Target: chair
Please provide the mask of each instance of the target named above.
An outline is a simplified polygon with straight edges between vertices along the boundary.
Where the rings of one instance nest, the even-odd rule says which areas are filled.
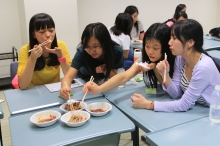
[[[11,82],[17,73],[18,62],[12,62],[10,65],[10,76]],[[12,87],[13,89],[13,86]]]
[[[218,65],[220,66],[220,58],[213,57],[213,58]]]
[[[212,48],[210,49],[209,49],[204,50],[208,53],[210,51],[220,51],[220,48]],[[220,58],[214,57],[212,55],[212,57],[219,66],[220,66]]]

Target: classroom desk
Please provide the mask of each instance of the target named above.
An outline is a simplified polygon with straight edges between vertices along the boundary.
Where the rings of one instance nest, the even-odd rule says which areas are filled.
[[[0,119],[3,119],[4,117],[4,115],[1,104],[0,105]],[[1,121],[0,123],[0,146],[2,145],[2,138],[1,125]]]
[[[117,87],[104,92],[102,93],[106,96],[110,95],[114,93],[118,93],[134,89],[139,89],[137,88],[145,87],[146,86],[144,82],[144,81],[139,82],[138,81],[136,85],[131,84],[130,80],[129,82],[127,82],[125,87],[121,88],[122,87]],[[142,76],[142,75],[143,74],[139,75]]]
[[[199,119],[185,124],[160,131],[156,132],[149,133],[146,138],[149,143],[153,145],[167,146],[209,146],[207,145],[215,146],[219,146],[220,142],[219,136],[220,134],[220,124],[216,124],[211,122],[208,117],[204,117],[206,118]]]
[[[4,117],[4,115],[1,104],[0,105],[0,119],[3,119]]]
[[[215,48],[220,48],[220,40],[206,39],[204,39],[203,49],[206,50],[212,49]]]
[[[161,90],[163,89],[158,89],[158,93],[155,95],[148,95],[144,92],[146,87],[141,87],[138,89],[128,90],[125,92],[118,93],[114,94],[114,93],[108,95],[106,98],[110,101],[124,113],[137,125],[135,135],[135,139],[139,137],[138,134],[138,129],[137,127],[141,128],[143,131],[148,132],[152,132],[173,127],[185,123],[198,119],[205,117],[209,114],[209,108],[201,106],[196,104],[193,108],[186,112],[174,112],[170,113],[166,112],[155,112],[151,110],[141,109],[136,109],[132,107],[132,103],[130,97],[133,93],[137,93],[141,94],[147,98],[149,100],[165,101],[172,100],[168,94],[164,91]]]
[[[66,100],[59,97],[59,92],[52,92],[52,93],[43,85],[41,86],[40,86],[29,88],[26,90],[15,89],[4,91],[5,98],[6,98],[10,113],[12,115],[16,114],[45,108],[60,105],[67,101]],[[74,88],[71,90],[75,93],[74,94],[71,98],[75,100],[81,100],[84,95],[84,94],[82,91],[82,87],[76,87],[78,88]],[[90,94],[88,94],[85,100],[91,98],[97,97],[99,96],[103,96],[103,94],[94,95]]]
[[[13,116],[9,117],[9,121],[10,127],[13,146],[20,146],[29,145],[33,146],[54,145],[67,145],[71,144],[78,145],[86,145],[84,142],[90,142],[86,144],[92,146],[94,138],[96,140],[100,138],[104,138],[109,143],[108,146],[114,145],[118,145],[120,132],[121,133],[134,131],[135,125],[122,113],[113,105],[111,111],[107,115],[100,117],[95,117],[91,116],[91,118],[83,125],[79,127],[73,128],[69,127],[62,123],[60,119],[53,125],[48,127],[40,128],[34,125],[30,122],[30,118],[36,111]],[[87,104],[95,102],[108,102],[104,97],[90,99],[86,101]],[[116,139],[116,143],[114,144],[109,140],[112,138]],[[55,110],[60,111],[59,107],[48,108]],[[99,140],[99,145],[102,145]]]

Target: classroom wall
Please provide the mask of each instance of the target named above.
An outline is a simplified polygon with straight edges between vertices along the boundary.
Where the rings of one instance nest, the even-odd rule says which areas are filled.
[[[139,10],[139,19],[143,22],[145,31],[153,22],[163,22],[172,17],[176,6],[181,3],[187,4],[187,13],[189,17],[198,20],[202,25],[206,34],[211,28],[220,26],[220,0],[184,0],[184,2],[179,0],[169,0],[165,1],[157,0],[152,1],[148,0],[119,0],[121,1],[113,0],[43,0],[39,0],[35,1],[31,0],[1,0],[0,9],[0,17],[1,25],[0,30],[1,34],[0,36],[1,46],[0,53],[11,51],[12,46],[14,46],[19,50],[22,45],[28,43],[28,27],[30,18],[36,13],[43,12],[50,14],[53,18],[56,24],[56,30],[58,39],[65,41],[69,48],[71,57],[73,57],[76,51],[76,47],[79,43],[82,32],[87,24],[94,22],[102,22],[108,27],[114,25],[115,17],[119,12],[123,12],[126,6],[131,5],[137,6]],[[0,78],[2,77],[9,76],[9,65],[12,60],[0,61]]]
[[[119,0],[121,1],[115,0],[94,0],[90,1],[86,0],[78,0],[78,12],[79,36],[80,36],[86,25],[92,22],[97,22],[99,21],[103,23],[107,26],[112,26],[118,13],[123,12],[128,5],[136,5],[139,10],[139,18],[143,23],[145,31],[152,23],[158,22],[163,22],[172,17],[174,13],[175,9],[178,4],[182,3],[186,4],[187,8],[187,13],[189,17],[195,19],[201,23],[204,29],[205,34],[213,27],[217,26],[217,22],[219,17],[217,17],[218,9],[218,4],[220,0],[183,0],[185,1],[179,0],[169,0],[165,1],[157,0],[135,0],[137,1],[131,0]]]
[[[0,42],[1,44],[0,53],[12,52],[12,46],[20,47],[22,43],[21,42],[21,36],[19,19],[18,10],[18,4],[16,0],[1,0],[0,5],[0,33]],[[9,65],[11,61],[12,60],[0,60],[0,78],[3,77],[8,77],[10,73],[10,70]]]

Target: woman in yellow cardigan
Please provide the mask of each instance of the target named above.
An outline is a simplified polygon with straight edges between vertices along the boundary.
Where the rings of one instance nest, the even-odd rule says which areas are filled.
[[[17,70],[19,88],[23,89],[27,89],[28,87],[46,84],[50,83],[59,82],[60,80],[60,66],[64,75],[65,75],[69,68],[71,63],[70,54],[69,56],[67,45],[62,41],[57,41],[55,28],[55,24],[51,16],[44,13],[40,13],[33,16],[30,21],[29,26],[29,43],[21,47],[18,58],[18,72]],[[44,45],[41,44],[46,41],[48,42]]]

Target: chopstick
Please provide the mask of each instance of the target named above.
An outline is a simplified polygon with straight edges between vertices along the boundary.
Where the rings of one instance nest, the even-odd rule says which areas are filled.
[[[167,82],[166,81],[166,67],[164,71],[163,83]],[[166,52],[164,56],[165,56],[165,59],[163,60],[167,60],[167,57]]]
[[[72,101],[72,100],[70,96],[70,92],[68,95],[69,95],[69,99],[70,103],[69,102],[71,111],[73,111],[73,108],[74,110],[72,103],[71,105]],[[67,87],[67,85],[65,81],[64,82],[66,89]]]
[[[81,102],[84,102],[84,100],[88,91],[88,88],[84,95],[84,97],[83,97]],[[94,79],[92,75],[90,79],[90,83],[91,85]]]
[[[38,45],[43,46],[51,42],[51,40],[46,40],[46,41]],[[34,49],[32,49],[27,52],[30,52]]]

